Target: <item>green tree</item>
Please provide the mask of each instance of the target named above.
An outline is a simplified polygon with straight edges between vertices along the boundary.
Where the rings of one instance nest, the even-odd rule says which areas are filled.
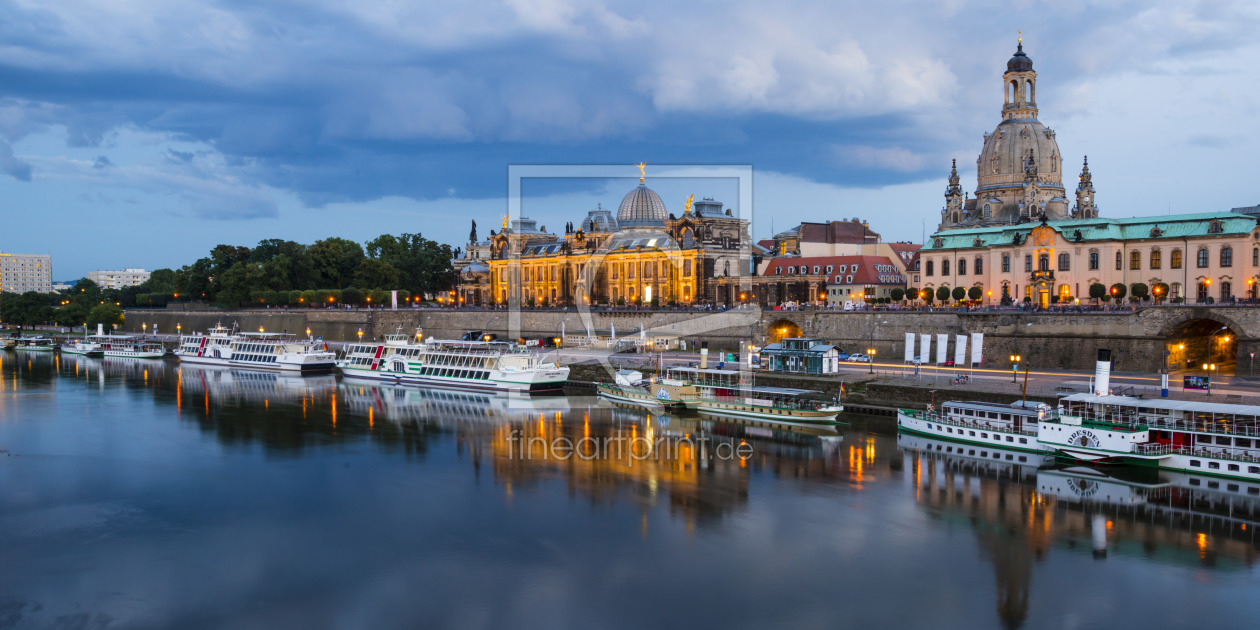
[[[78,302],[71,302],[68,304],[64,305],[57,309],[53,315],[53,319],[58,325],[67,326],[81,326],[86,322],[89,315],[89,308]]]
[[[354,275],[354,281],[357,286],[373,289],[379,288],[392,289],[399,286],[400,274],[398,270],[389,263],[374,258],[366,258],[360,264]]]
[[[89,327],[95,327],[98,323],[103,324],[105,331],[111,331],[115,324],[121,326],[124,321],[124,316],[121,308],[110,303],[99,304],[91,309],[88,314],[87,321]]]
[[[319,305],[320,302],[319,297],[319,292],[315,290],[303,290],[300,294],[298,304],[310,307]]]
[[[1140,282],[1130,284],[1130,294],[1134,300],[1145,300],[1149,295],[1149,289],[1147,285]]]
[[[1108,296],[1107,287],[1100,283],[1092,283],[1089,288],[1089,297],[1095,300],[1099,300]]]
[[[358,289],[353,287],[349,287],[342,290],[342,299],[345,304],[357,306],[363,302],[364,294]]]
[[[935,293],[935,296],[938,301],[944,302],[949,299],[951,293],[949,288],[942,286],[943,287],[938,287]]]
[[[1113,298],[1118,301],[1123,299],[1127,293],[1127,287],[1122,283],[1116,283],[1111,286],[1110,293]]]
[[[984,291],[981,287],[977,286],[973,286],[968,289],[967,294],[969,299],[974,300],[978,300],[982,299],[984,295]]]
[[[962,287],[955,287],[951,293],[952,296],[955,301],[960,302],[966,297],[967,291]]]
[[[1157,303],[1162,299],[1167,299],[1169,294],[1170,289],[1167,284],[1161,282],[1159,283],[1155,283],[1152,287],[1152,291]]]
[[[33,291],[29,291],[21,294],[7,293],[0,294],[0,319],[7,323],[19,326],[30,326],[47,323],[53,319],[52,295]]]
[[[919,290],[915,287],[907,287],[905,290],[905,299],[912,300],[919,298]]]
[[[899,287],[894,287],[890,292],[891,301],[896,302],[901,302],[905,298],[906,292],[905,290]]]
[[[314,243],[308,250],[316,281],[321,286],[339,289],[349,285],[354,274],[364,257],[364,250],[358,243],[337,237],[330,237]]]
[[[400,273],[399,285],[417,295],[448,290],[455,285],[455,276],[451,261],[454,256],[450,246],[426,239],[420,234],[405,233],[399,236],[383,235],[367,243],[366,251],[369,257],[388,263]]]

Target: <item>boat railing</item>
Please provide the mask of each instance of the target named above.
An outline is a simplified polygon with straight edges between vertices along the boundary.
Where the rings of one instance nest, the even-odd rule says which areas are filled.
[[[1017,428],[1010,424],[994,423],[988,420],[980,422],[960,420],[943,416],[939,413],[923,411],[907,412],[902,411],[907,415],[927,421],[948,425],[980,430],[1005,432],[1031,436],[1038,436],[1037,429],[1024,427]]]
[[[1210,447],[1175,445],[1168,443],[1148,443],[1135,445],[1134,450],[1135,454],[1152,455],[1177,454],[1198,457],[1226,459],[1247,462],[1260,463],[1260,456],[1243,453],[1231,452],[1223,448],[1219,449]]]
[[[709,394],[693,397],[700,400],[706,400],[725,403],[746,404],[776,407],[776,408],[809,411],[818,410],[832,403],[828,401],[805,398],[782,397],[768,398],[754,396],[722,395]]]
[[[1241,424],[1178,420],[1157,416],[1143,416],[1135,418],[1123,417],[1115,417],[1099,418],[1087,415],[1082,417],[1083,422],[1133,430],[1167,430],[1225,434],[1245,436],[1260,437],[1260,426],[1251,423]]]

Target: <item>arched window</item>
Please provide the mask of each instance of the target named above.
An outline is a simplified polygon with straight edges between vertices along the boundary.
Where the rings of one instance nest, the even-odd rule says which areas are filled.
[[[1038,270],[1043,271],[1050,271],[1050,258],[1048,254],[1043,253],[1038,256]]]
[[[930,277],[934,275],[934,261],[928,260],[926,263],[925,271],[925,275]]]
[[[983,272],[983,258],[979,257],[976,257],[973,268],[973,273],[980,276]]]
[[[1170,266],[1171,269],[1178,269],[1182,268],[1182,251],[1179,249],[1175,249],[1171,251]]]
[[[1197,266],[1200,268],[1205,268],[1209,266],[1209,256],[1208,249],[1205,247],[1198,249],[1197,256]]]
[[[1219,287],[1220,285],[1220,300],[1225,301],[1231,299],[1232,295],[1231,288],[1231,282],[1227,281],[1221,281]]]
[[[1100,262],[1099,259],[1099,253],[1095,251],[1089,253],[1089,270],[1098,270]]]
[[[1162,259],[1161,252],[1158,250],[1153,250],[1150,254],[1150,269],[1161,269]]]
[[[958,275],[966,275],[966,258],[960,258],[957,262],[958,272],[957,270]]]
[[[1070,271],[1070,255],[1067,253],[1060,253],[1058,257],[1058,271]]]
[[[1141,256],[1139,251],[1133,250],[1130,255],[1130,270],[1137,270],[1141,269],[1140,263],[1141,261]]]
[[[1232,247],[1226,246],[1221,248],[1220,253],[1220,267],[1232,267]]]
[[[986,220],[991,217],[991,209],[990,204],[985,204],[983,211],[983,216]]]
[[[1121,251],[1117,251],[1115,258],[1115,266],[1116,270],[1122,270],[1123,266],[1123,256]]]
[[[949,267],[950,269],[949,260],[947,259],[942,260],[941,271],[942,276],[949,276],[950,274]]]
[[[1024,101],[1030,103],[1033,101],[1032,92],[1032,82],[1027,80],[1024,84]]]

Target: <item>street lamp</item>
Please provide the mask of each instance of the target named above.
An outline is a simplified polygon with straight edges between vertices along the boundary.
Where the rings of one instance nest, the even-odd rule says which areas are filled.
[[[306,329],[306,334],[308,335],[308,339],[311,335],[311,330],[309,326]]]
[[[181,323],[177,323],[177,334],[183,333],[182,332],[182,325]]]
[[[360,341],[362,340],[363,336],[363,332],[362,328],[357,329],[357,334]]]
[[[868,373],[873,374],[873,363],[876,353],[876,349],[872,347],[868,349],[869,369]]]
[[[874,343],[874,337],[878,328],[883,325],[888,323],[886,320],[873,326],[870,339],[870,346],[868,354],[871,364],[869,373],[873,373],[873,363],[875,354]]]
[[[1022,358],[1019,354],[1015,354],[1010,355],[1010,359],[1012,366],[1013,377],[1012,378],[1012,383],[1017,383],[1017,378],[1018,364]]]
[[[1211,362],[1212,358],[1212,341],[1214,336],[1229,329],[1227,326],[1222,326],[1221,328],[1212,333],[1209,337],[1207,348],[1207,361]],[[1228,342],[1228,335],[1224,339]]]

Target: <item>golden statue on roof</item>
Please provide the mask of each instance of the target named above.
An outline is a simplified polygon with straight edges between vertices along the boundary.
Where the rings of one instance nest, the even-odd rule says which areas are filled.
[[[505,214],[501,215],[502,225],[503,230],[508,228],[509,216],[508,214]]]
[[[646,162],[642,162],[636,165],[640,171],[640,181],[641,183],[645,181],[645,172]]]
[[[694,197],[694,193],[687,198],[685,203],[684,214],[691,213],[692,211],[693,201]]]

